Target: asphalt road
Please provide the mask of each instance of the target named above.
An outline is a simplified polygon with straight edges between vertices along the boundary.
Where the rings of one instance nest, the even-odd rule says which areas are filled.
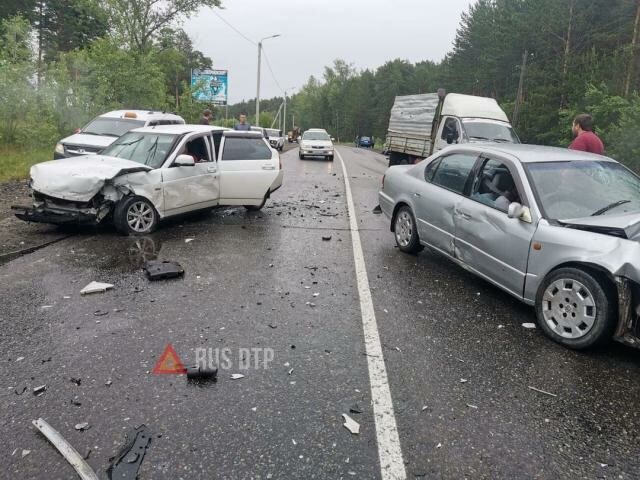
[[[242,208],[225,208],[168,222],[150,238],[122,238],[110,229],[87,230],[0,266],[0,309],[2,478],[75,479],[73,470],[30,422],[42,416],[67,439],[101,476],[133,427],[144,423],[154,434],[141,468],[140,479],[381,478],[378,439],[385,449],[393,436],[377,432],[374,406],[381,378],[370,379],[361,308],[362,278],[356,274],[341,161],[298,160],[295,149],[284,154],[285,184],[259,213],[248,213]],[[640,352],[616,345],[588,354],[569,351],[548,341],[539,330],[525,330],[521,323],[534,321],[534,312],[498,290],[428,251],[412,257],[397,251],[385,217],[372,213],[385,164],[383,156],[361,149],[339,147],[348,175],[370,291],[393,407],[385,413],[396,425],[406,478],[549,478],[639,478]],[[153,368],[169,342],[186,365],[196,362],[196,348],[210,348],[213,355],[227,352],[216,383],[191,383],[184,376],[152,374]],[[144,259],[178,260],[186,270],[185,279],[148,282],[141,269]],[[107,293],[80,297],[79,290],[92,280],[115,284]],[[342,413],[360,423],[360,434],[351,434],[343,425]],[[42,396],[31,393],[38,385],[47,385]],[[74,425],[88,421],[89,430],[77,431]]]

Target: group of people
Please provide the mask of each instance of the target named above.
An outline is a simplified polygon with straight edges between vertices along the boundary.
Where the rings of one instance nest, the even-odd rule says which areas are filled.
[[[234,129],[240,131],[251,131],[251,125],[247,121],[247,114],[243,111],[239,116],[239,122],[235,124]],[[200,117],[199,124],[204,125],[210,125],[212,117],[212,113],[210,109],[205,109]]]

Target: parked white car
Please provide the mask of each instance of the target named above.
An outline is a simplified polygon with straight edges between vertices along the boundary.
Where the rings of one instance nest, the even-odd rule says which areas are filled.
[[[12,207],[17,217],[26,221],[56,224],[82,223],[96,224],[111,217],[117,230],[126,234],[146,234],[154,230],[162,218],[197,210],[223,205],[242,205],[251,210],[260,209],[272,193],[282,185],[283,173],[279,155],[258,132],[233,131],[214,126],[192,125],[172,125],[135,129],[123,135],[100,155],[90,155],[40,163],[33,166],[30,172],[34,203],[32,207]]]
[[[72,135],[61,140],[56,145],[54,151],[54,159],[64,158],[101,152],[123,134],[133,129],[150,126],[185,124],[184,119],[177,115],[163,112],[140,110],[117,110],[100,115]]]
[[[328,161],[333,161],[334,157],[334,147],[332,139],[324,129],[309,129],[304,132],[300,141],[299,158],[304,159],[308,156],[320,156],[325,157]]]
[[[268,140],[272,148],[274,148],[282,152],[285,142],[285,138],[282,131],[277,129],[266,129],[268,136]]]

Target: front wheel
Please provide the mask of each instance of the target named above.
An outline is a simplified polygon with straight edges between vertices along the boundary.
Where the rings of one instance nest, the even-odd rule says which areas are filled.
[[[121,233],[127,235],[145,235],[154,231],[157,227],[159,220],[158,215],[152,203],[144,197],[136,196],[129,196],[124,198],[116,205],[113,216],[115,228]]]
[[[299,154],[299,158],[300,160],[304,160],[305,158],[305,156],[301,154]]]
[[[327,160],[331,162],[333,162],[334,158],[334,156],[332,155],[328,156],[327,155]]]
[[[415,218],[411,210],[408,206],[401,206],[394,219],[394,230],[397,247],[405,253],[416,253],[422,250],[417,231]]]
[[[560,268],[546,277],[537,294],[535,307],[539,325],[546,335],[555,341],[567,347],[578,350],[594,347],[610,339],[615,328],[616,306],[609,288],[595,276],[584,270],[576,268]]]

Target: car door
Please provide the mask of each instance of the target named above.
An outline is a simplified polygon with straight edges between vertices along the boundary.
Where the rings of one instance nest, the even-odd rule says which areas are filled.
[[[456,237],[455,244],[456,256],[473,270],[489,280],[520,298],[523,293],[531,242],[536,229],[535,223],[508,217],[508,205],[513,201],[529,206],[529,202],[524,194],[523,179],[519,175],[515,164],[508,159],[481,158],[481,163],[474,178],[469,197],[463,199],[456,212]]]
[[[181,141],[163,168],[162,175],[164,203],[164,215],[170,215],[177,214],[202,208],[207,208],[218,204],[220,192],[219,181],[219,174],[210,134],[197,133],[187,136]],[[194,157],[195,165],[191,166],[178,166],[174,165],[175,158],[181,154],[188,154]]]
[[[416,179],[415,188],[412,193],[414,201],[416,218],[419,236],[422,240],[438,250],[449,255],[454,254],[455,224],[454,213],[464,199],[464,194],[470,183],[472,169],[477,160],[478,155],[474,153],[453,153],[433,160],[424,168],[424,178]]]
[[[282,180],[282,173],[279,167],[279,155],[269,147],[267,143],[261,135],[251,132],[224,132],[220,149],[221,153],[219,164],[220,168],[220,190],[221,194],[220,203],[226,205],[251,205],[262,200],[271,188],[279,186],[278,179]]]

